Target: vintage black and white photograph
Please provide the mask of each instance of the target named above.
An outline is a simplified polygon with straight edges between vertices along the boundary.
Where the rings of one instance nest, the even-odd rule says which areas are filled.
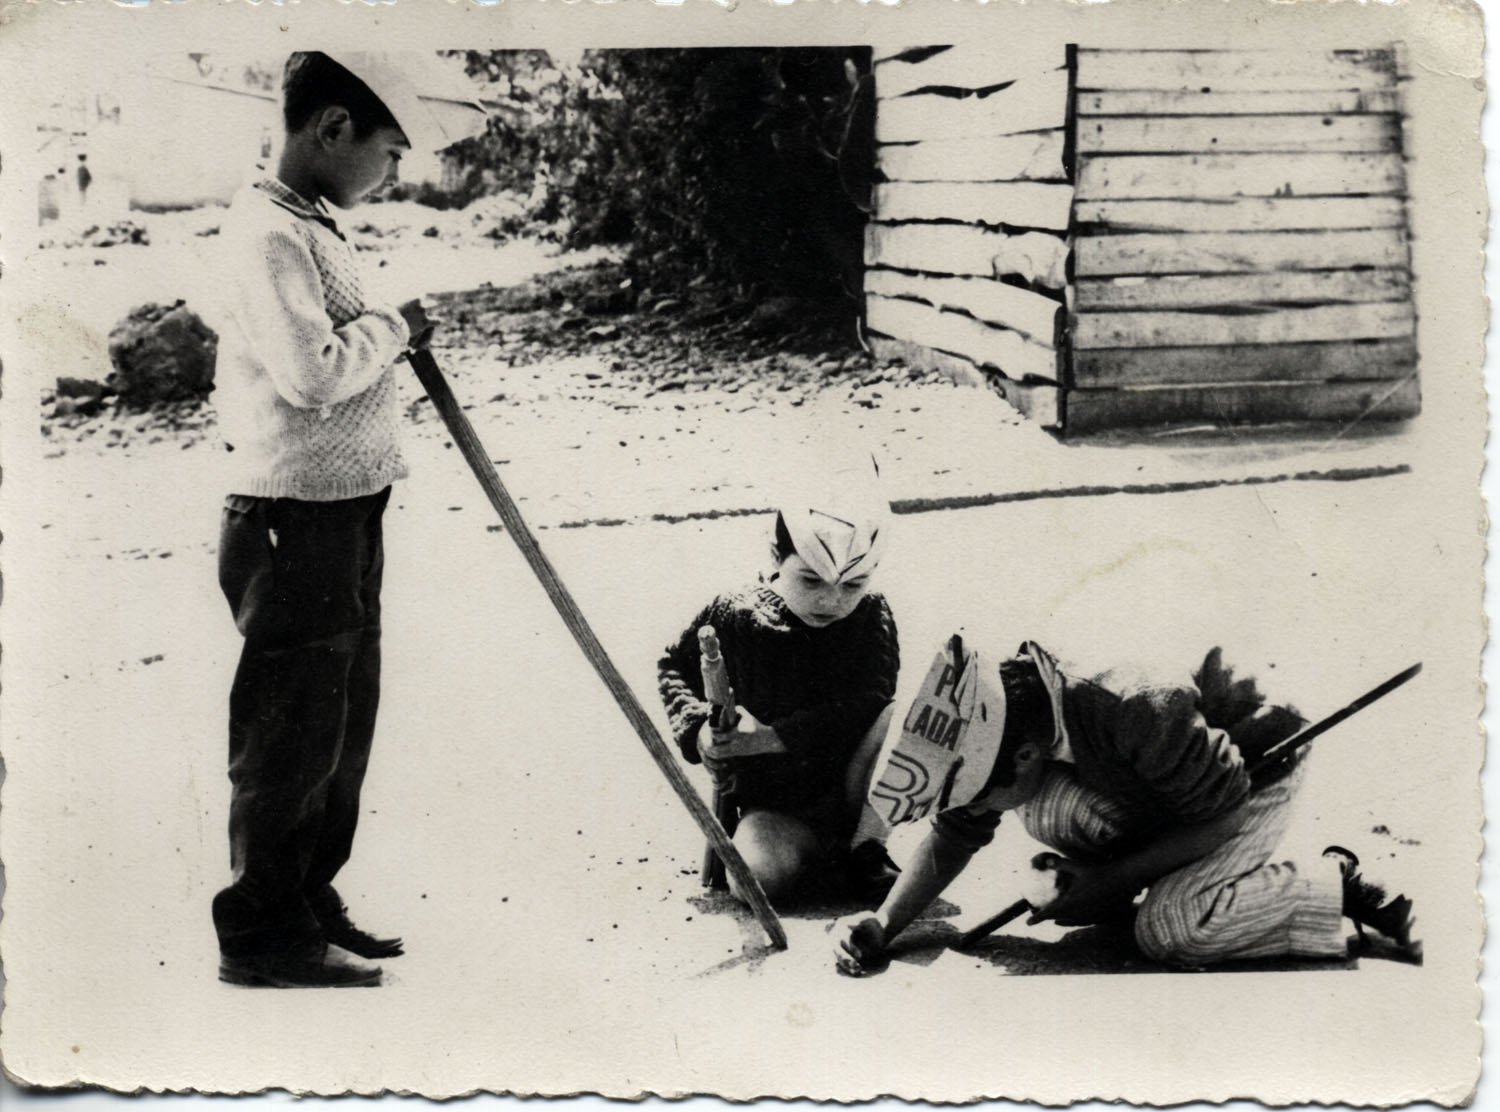
[[[1484,515],[1482,12],[1463,4],[715,5],[402,4],[0,8],[3,428],[0,489],[4,1070],[22,1088],[369,1094],[1177,1102],[1469,1103],[1478,1084]]]

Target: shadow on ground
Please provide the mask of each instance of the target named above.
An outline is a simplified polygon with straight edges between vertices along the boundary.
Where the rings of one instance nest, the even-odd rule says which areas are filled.
[[[1053,974],[1216,972],[1220,973],[1353,969],[1357,967],[1355,959],[1316,960],[1285,957],[1220,963],[1210,967],[1195,967],[1157,962],[1145,956],[1136,946],[1130,930],[1109,926],[1094,926],[1073,929],[1054,942],[1014,935],[994,936],[972,946],[966,953],[1014,975]]]
[[[725,890],[706,890],[701,894],[688,897],[687,902],[701,915],[723,915],[733,917],[741,933],[742,953],[710,967],[696,976],[703,978],[741,968],[756,972],[777,951],[766,945],[764,931],[749,908]],[[792,905],[775,909],[779,917],[786,920],[822,922],[827,927],[841,917],[868,909],[868,905],[853,899],[833,899],[823,896],[816,899],[804,899]],[[920,919],[909,927],[903,938],[924,939],[935,931],[944,939],[955,941],[960,933],[952,925],[943,921],[963,913],[960,907],[940,898],[931,905]],[[929,942],[926,955],[913,955],[909,960],[925,966],[938,957],[945,946],[933,947]]]
[[[903,932],[885,967],[867,970],[866,975],[879,975],[892,963],[927,968],[948,953],[993,967],[1008,975],[1115,974],[1207,972],[1230,973],[1356,970],[1357,958],[1316,960],[1283,957],[1220,963],[1208,968],[1164,964],[1148,958],[1139,950],[1128,927],[1100,925],[1073,929],[1054,941],[1014,934],[994,935],[960,951],[957,945],[963,933],[950,921],[963,912],[959,906],[940,899]],[[726,892],[717,891],[687,898],[701,915],[731,915],[740,927],[744,942],[743,953],[700,972],[700,979],[743,967],[755,971],[777,952],[765,945],[763,931],[746,906]],[[778,910],[783,919],[829,922],[862,909],[853,901],[834,902],[827,899]]]

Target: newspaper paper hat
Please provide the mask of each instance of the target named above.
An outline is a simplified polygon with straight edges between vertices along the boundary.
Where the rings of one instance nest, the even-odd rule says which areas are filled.
[[[913,821],[929,813],[970,805],[986,793],[1005,734],[1007,702],[1000,672],[1001,661],[1009,658],[979,652],[955,634],[938,654],[913,701],[869,796],[869,803],[890,825]],[[1056,725],[1053,746],[1055,752],[1065,736],[1061,724],[1061,681],[1054,659],[1033,642],[1025,642],[1018,654],[1034,662],[1049,693]]]
[[[836,583],[874,570],[884,553],[889,505],[880,488],[878,466],[872,456],[852,466],[829,470],[810,467],[792,482],[778,505],[779,515],[799,556],[826,582]]]
[[[385,104],[415,152],[433,153],[483,133],[486,125],[486,110],[473,97],[473,90],[455,75],[439,69],[434,60],[418,54],[327,51],[327,55],[364,83]]]

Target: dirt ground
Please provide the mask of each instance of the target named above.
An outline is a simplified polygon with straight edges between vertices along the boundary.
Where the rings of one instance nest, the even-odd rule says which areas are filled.
[[[413,477],[399,487],[387,521],[385,692],[359,840],[340,886],[359,920],[407,939],[380,992],[319,998],[267,1028],[279,1001],[218,985],[207,900],[226,878],[223,708],[238,645],[213,576],[217,505],[211,413],[40,421],[35,444],[7,442],[7,581],[8,831],[28,831],[5,908],[11,940],[50,932],[65,963],[12,967],[7,1025],[17,1044],[50,1048],[8,1068],[44,1083],[112,1076],[123,1064],[168,1079],[213,1053],[230,1087],[261,1088],[318,1033],[305,1084],[421,1077],[436,1039],[455,1087],[553,1093],[829,1093],[829,1055],[866,1063],[858,1094],[947,1093],[912,1064],[945,1054],[994,1079],[991,1091],[1068,1092],[1068,1078],[923,1026],[893,1055],[871,1017],[943,1015],[961,1001],[967,1027],[1027,1024],[1066,1043],[1071,1014],[1140,1006],[1158,1027],[1163,1068],[1195,1038],[1190,1019],[1152,1001],[1183,973],[1145,979],[1015,976],[1156,971],[1117,936],[1011,925],[972,955],[947,948],[954,935],[1011,902],[1031,847],[1013,823],[917,928],[884,975],[854,982],[834,975],[824,932],[837,907],[788,914],[789,950],[770,951],[752,918],[699,885],[701,838],[573,645],[413,382],[406,384]],[[1126,659],[1181,675],[1214,643],[1315,717],[1444,644],[1444,617],[1400,572],[1426,566],[1443,523],[1422,521],[1423,474],[1403,465],[1401,434],[1352,438],[1331,450],[1374,476],[1351,482],[1218,482],[1290,467],[1274,439],[1240,444],[1232,477],[1201,444],[1104,443],[1065,464],[1079,474],[1208,475],[1202,489],[986,501],[986,493],[1054,483],[1058,446],[990,394],[919,373],[871,366],[851,339],[728,332],[724,319],[687,320],[695,305],[589,313],[563,273],[534,304],[497,281],[467,297],[440,299],[453,322],[437,352],[504,477],[608,650],[664,729],[653,694],[656,655],[703,600],[757,573],[776,446],[830,435],[882,445],[895,497],[908,498],[878,583],[896,611],[909,681],[956,626],[999,645],[1030,635],[1093,667]],[[1431,675],[1321,743],[1286,852],[1307,855],[1340,841],[1422,909],[1455,883],[1472,887],[1475,830],[1415,802],[1473,774],[1467,746],[1431,747],[1423,705],[1464,694],[1464,677]],[[1283,1046],[1313,1045],[1399,1079],[1421,1069],[1407,1048],[1385,1045],[1373,1011],[1404,998],[1423,1016],[1464,1009],[1411,967],[1365,960],[1262,979],[1203,974],[1215,993],[1284,1002]],[[558,259],[516,244],[443,273],[500,275],[614,261]],[[1429,970],[1466,958],[1472,922],[1427,922]],[[1331,1033],[1298,1012],[1300,993],[1350,996],[1348,1021]],[[79,287],[76,343],[93,351],[105,309]],[[78,257],[67,262],[91,283],[117,265]],[[1353,537],[1384,536],[1384,558],[1373,566]],[[132,1025],[165,995],[186,1005]],[[891,845],[899,862],[920,832],[900,830]]]

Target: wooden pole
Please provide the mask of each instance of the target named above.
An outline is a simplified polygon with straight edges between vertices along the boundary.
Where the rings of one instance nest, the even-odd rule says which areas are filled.
[[[604,683],[671,786],[706,836],[748,903],[776,950],[788,948],[784,929],[759,884],[717,819],[694,789],[653,722],[612,661],[525,522],[430,351],[421,347],[404,354],[495,510],[594,670]]]
[[[1318,722],[1309,726],[1288,738],[1270,747],[1248,771],[1252,776],[1295,752],[1320,735],[1419,674],[1423,664],[1419,661]]]

